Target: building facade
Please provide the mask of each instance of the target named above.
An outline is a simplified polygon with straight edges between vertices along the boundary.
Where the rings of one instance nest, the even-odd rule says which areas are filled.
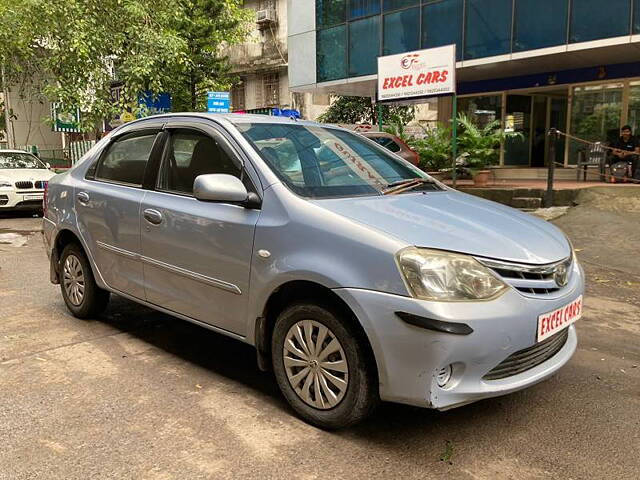
[[[299,110],[303,118],[314,119],[325,111],[329,103],[329,95],[299,92],[295,93],[289,90],[288,70],[287,19],[287,0],[245,0],[244,7],[255,11],[255,27],[246,43],[232,46],[227,53],[233,67],[232,71],[241,79],[231,90],[231,107],[233,111],[260,111],[274,107]]]
[[[500,163],[504,166],[542,167],[549,162],[546,131],[552,127],[590,141],[612,141],[622,125],[629,124],[640,134],[640,0],[456,0],[290,0],[289,80],[292,91],[376,96],[377,57],[456,43],[459,108],[479,123],[499,119],[507,130],[521,132],[522,138],[509,141],[502,149]],[[579,142],[563,140],[555,159],[561,163],[574,164],[582,147]],[[451,118],[451,98],[438,99],[438,119],[445,122]]]

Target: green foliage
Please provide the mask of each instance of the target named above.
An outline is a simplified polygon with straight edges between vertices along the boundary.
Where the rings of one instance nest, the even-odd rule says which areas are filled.
[[[452,129],[442,123],[438,123],[432,127],[422,127],[424,134],[423,138],[419,138],[409,139],[408,144],[420,154],[420,167],[425,170],[433,172],[443,170],[452,166],[452,161],[451,157],[452,149],[451,137]]]
[[[347,124],[369,124],[374,125],[378,123],[377,112],[377,107],[371,101],[370,97],[336,96],[328,110],[322,115],[317,120],[324,123]],[[382,112],[383,121],[385,124],[396,123],[401,123],[405,125],[415,118],[415,111],[414,107],[408,106],[394,106],[382,105]]]
[[[229,86],[227,60],[222,53],[225,46],[242,41],[247,33],[247,21],[251,12],[243,9],[241,0],[0,0],[0,64],[5,66],[6,86],[23,91],[28,85],[32,91],[44,93],[49,100],[60,102],[70,108],[81,107],[85,128],[91,128],[102,119],[127,109],[136,111],[138,93],[146,90],[171,93],[179,107],[198,108],[197,97],[204,89],[216,85]],[[123,86],[119,104],[115,105],[111,97],[111,87],[115,80]],[[113,66],[117,74],[116,80],[112,75]]]
[[[458,124],[461,131],[458,137],[458,149],[466,159],[468,167],[472,170],[480,170],[489,165],[497,164],[499,157],[499,149],[502,142],[509,138],[524,138],[521,133],[511,132],[506,132],[500,128],[500,121],[496,120],[481,128],[475,125],[471,119],[463,113],[460,113],[458,117]]]

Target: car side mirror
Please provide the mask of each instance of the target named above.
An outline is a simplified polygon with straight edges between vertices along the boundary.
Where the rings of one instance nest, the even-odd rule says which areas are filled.
[[[51,164],[47,162],[46,161],[45,165],[47,169],[51,170]]]
[[[197,176],[194,182],[193,191],[194,196],[197,200],[212,202],[239,203],[249,208],[254,208],[259,205],[259,197],[253,192],[249,193],[240,179],[234,176],[226,174],[206,174]]]

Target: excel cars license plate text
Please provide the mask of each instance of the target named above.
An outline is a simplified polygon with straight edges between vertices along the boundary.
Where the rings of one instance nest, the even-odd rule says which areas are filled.
[[[569,304],[554,311],[543,314],[538,317],[537,340],[538,342],[542,341],[567,327],[579,319],[582,315],[583,303],[583,297],[581,296]]]

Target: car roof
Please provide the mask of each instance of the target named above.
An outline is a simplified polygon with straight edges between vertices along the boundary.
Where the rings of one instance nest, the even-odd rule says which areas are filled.
[[[0,153],[17,153],[30,154],[30,155],[33,153],[24,150],[12,149],[0,149]]]
[[[152,119],[173,118],[181,117],[208,118],[219,121],[223,120],[235,125],[239,124],[254,123],[271,123],[297,125],[296,124],[312,126],[325,126],[329,127],[329,125],[321,124],[320,123],[306,120],[299,120],[286,117],[274,116],[259,114],[229,113],[188,112],[171,113],[156,115],[141,118],[123,125],[130,125]]]

